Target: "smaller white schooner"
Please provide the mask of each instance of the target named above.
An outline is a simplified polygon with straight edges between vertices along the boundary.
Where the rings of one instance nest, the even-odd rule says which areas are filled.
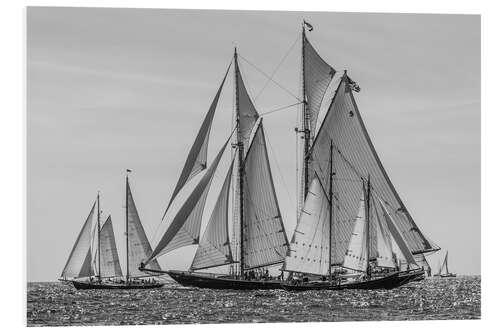
[[[126,216],[125,220],[126,232],[126,273],[124,277],[120,265],[112,223],[110,215],[101,227],[100,193],[98,194],[89,214],[78,236],[59,280],[73,284],[76,289],[147,289],[163,287],[163,283],[156,279],[139,271],[138,266],[151,254],[152,250],[140,220],[130,188],[128,174],[131,170],[127,170],[126,185]],[[153,269],[160,269],[158,262],[154,260],[147,265]]]

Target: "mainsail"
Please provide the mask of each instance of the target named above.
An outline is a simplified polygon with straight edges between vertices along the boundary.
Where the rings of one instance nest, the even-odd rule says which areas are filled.
[[[207,162],[207,153],[211,126],[222,89],[229,70],[229,66],[228,68],[205,118],[203,122],[196,138],[188,154],[186,161],[171,198],[162,218],[164,218],[173,201],[179,192],[186,183],[188,181],[193,177],[206,168]]]
[[[94,275],[92,264],[92,258],[90,245],[92,237],[91,232],[94,213],[96,203],[94,202],[90,212],[79,234],[64,268],[61,275],[63,277],[86,277]]]
[[[107,219],[101,228],[100,241],[100,257],[101,273],[101,277],[118,277],[122,275],[115,239],[111,218],[109,215]]]
[[[139,216],[131,191],[127,177],[126,187],[127,203],[127,223],[128,233],[127,237],[128,247],[128,275],[133,277],[144,275],[139,269],[139,266],[152,254],[152,249],[140,220]],[[160,266],[156,260],[148,261],[148,268],[160,270]]]
[[[304,206],[301,211],[297,226],[291,239],[290,248],[284,263],[283,270],[291,272],[299,272],[320,275],[327,275],[329,262],[329,241],[328,237],[329,233],[329,201],[316,176],[312,181]]]
[[[354,228],[350,240],[349,245],[344,258],[343,266],[353,270],[365,272],[368,266],[368,257],[367,259],[368,252],[366,238],[367,228],[366,207],[364,193],[363,196],[359,202],[359,210],[354,224]]]
[[[243,209],[244,213],[243,224],[244,238],[242,239],[244,255],[244,268],[248,269],[283,262],[289,246],[277,200],[269,162],[262,122],[258,126],[244,162],[244,185],[243,196],[244,200]]]
[[[328,179],[328,160],[324,157],[329,155],[330,143],[333,142],[336,177],[335,189],[338,194],[338,200],[339,208],[336,217],[335,240],[336,250],[333,256],[333,264],[341,264],[345,253],[348,248],[350,238],[353,227],[352,218],[358,212],[359,194],[352,184],[360,179],[366,179],[370,175],[373,192],[384,199],[394,221],[412,252],[419,253],[437,250],[424,236],[414,222],[398,195],[388,177],[374,149],[355,103],[351,88],[353,84],[350,78],[344,74],[310,151],[312,162],[311,175],[313,171],[318,174],[322,183],[326,183]]]
[[[154,250],[146,262],[146,264],[158,256],[166,253],[183,246],[198,244],[202,217],[205,204],[212,179],[220,160],[229,141],[227,140],[212,163],[208,170],[179,210]]]
[[[233,262],[230,244],[228,228],[228,209],[230,186],[234,159],[229,168],[222,187],[205,231],[201,239],[191,266],[191,270],[203,269],[228,264]]]

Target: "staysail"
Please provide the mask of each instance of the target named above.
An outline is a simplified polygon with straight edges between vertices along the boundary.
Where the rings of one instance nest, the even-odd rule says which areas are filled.
[[[244,188],[243,192],[244,204],[244,217],[243,222],[244,238],[242,239],[244,252],[244,268],[248,269],[283,262],[289,246],[277,200],[269,162],[262,122],[258,126],[251,144],[248,149],[244,165]]]
[[[77,278],[82,277],[86,277],[94,275],[92,267],[92,258],[90,245],[92,237],[91,232],[94,213],[96,203],[94,202],[90,212],[79,234],[64,268],[61,275],[63,277],[73,277]]]
[[[284,263],[283,270],[291,272],[300,272],[318,275],[327,275],[329,262],[329,242],[328,235],[330,234],[329,229],[329,201],[317,177],[312,180],[304,205],[301,211],[297,226],[292,237],[289,250]]]
[[[173,201],[179,192],[186,183],[188,181],[193,177],[206,168],[207,162],[207,154],[209,138],[212,123],[222,89],[229,70],[229,66],[228,68],[205,118],[203,122],[196,138],[190,150],[182,171],[174,190],[171,198],[162,218],[164,218]]]
[[[198,244],[202,217],[205,204],[212,179],[220,160],[229,141],[227,140],[203,177],[179,210],[147,261],[148,263],[158,256],[183,246]]]
[[[201,239],[191,266],[191,270],[203,269],[228,264],[233,262],[229,237],[228,224],[228,209],[230,186],[234,159],[229,168],[206,229]]]
[[[139,266],[152,254],[152,249],[141,222],[131,191],[128,179],[127,177],[126,187],[127,203],[128,238],[127,236],[128,246],[128,273],[131,277],[145,275],[139,270]],[[148,262],[147,268],[156,270],[160,270],[161,268],[156,260],[152,260]]]
[[[365,272],[368,266],[366,234],[367,230],[366,207],[364,194],[359,203],[359,210],[354,224],[354,228],[351,236],[348,248],[345,255],[344,261],[342,266],[353,270]]]
[[[360,179],[366,179],[370,174],[372,190],[386,201],[395,224],[401,232],[412,253],[421,253],[437,250],[424,236],[418,228],[399,197],[388,177],[375,151],[362,120],[354,99],[351,89],[353,84],[350,78],[344,74],[310,151],[312,160],[311,175],[314,172],[318,174],[322,183],[327,183],[329,175],[328,160],[324,157],[329,155],[330,145],[333,141],[336,176],[335,190],[339,194],[338,203],[341,208],[336,213],[336,229],[335,241],[336,247],[332,262],[341,265],[345,252],[348,248],[350,238],[353,228],[352,218],[357,214],[359,206],[359,193],[352,184]]]
[[[101,277],[118,277],[122,276],[122,273],[119,261],[118,251],[117,250],[113,228],[111,218],[109,215],[107,219],[101,228],[100,241],[100,255],[101,273]]]

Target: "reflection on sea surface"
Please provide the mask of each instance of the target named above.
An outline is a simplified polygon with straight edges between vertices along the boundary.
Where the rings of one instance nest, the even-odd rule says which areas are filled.
[[[27,326],[98,325],[166,324],[197,323],[336,321],[458,319],[480,319],[480,277],[460,277],[447,279],[434,278],[412,283],[397,289],[372,291],[356,290],[334,291],[315,291],[295,293],[282,290],[260,291],[223,291],[182,287],[172,281],[162,289],[150,290],[95,290],[77,291],[72,286],[59,283],[28,283]]]

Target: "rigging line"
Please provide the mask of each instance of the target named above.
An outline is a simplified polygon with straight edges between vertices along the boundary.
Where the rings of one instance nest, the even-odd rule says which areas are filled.
[[[282,171],[278,163],[275,152],[270,142],[269,137],[267,133],[267,130],[262,127],[263,130],[265,134],[266,140],[267,138],[267,143],[270,148],[271,152],[271,154],[273,157],[278,170],[278,172],[280,176],[287,193],[287,196],[289,200],[292,207],[293,207],[293,200],[291,199],[291,195],[287,185],[286,184]]]
[[[278,70],[289,55],[294,47],[297,43],[300,38],[300,36],[298,36],[288,50],[277,66],[273,71],[268,79],[262,88],[258,93],[255,98],[255,100],[257,100],[263,92]]]
[[[269,79],[271,81],[294,98],[300,102],[302,102],[302,100],[296,96],[291,91],[284,87],[263,71],[240,54],[239,53],[239,57],[242,59],[263,75]]]
[[[268,115],[269,114],[284,110],[303,103],[304,102],[299,102],[292,104],[275,109],[273,109],[271,110],[260,114],[260,116]]]

